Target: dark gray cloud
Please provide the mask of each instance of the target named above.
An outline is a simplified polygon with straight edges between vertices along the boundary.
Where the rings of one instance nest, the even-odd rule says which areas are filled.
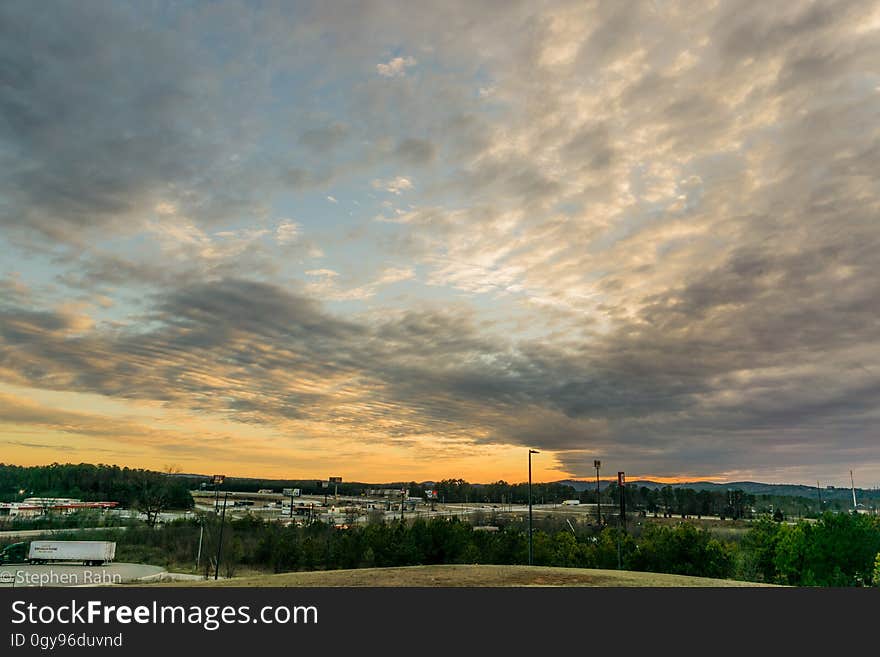
[[[260,53],[273,46],[271,33],[259,39],[253,24],[230,36],[229,46],[248,54],[227,59],[220,44],[230,26],[246,19],[246,9],[230,7],[222,19],[206,4],[155,11],[141,5],[59,2],[41,9],[25,2],[11,2],[0,8],[0,68],[4,81],[0,94],[0,194],[0,222],[19,231],[36,231],[56,243],[84,245],[96,236],[90,230],[137,232],[159,203],[173,203],[182,214],[204,224],[266,215],[270,196],[287,187],[300,188],[323,184],[333,175],[327,162],[298,164],[290,148],[297,146],[297,117],[289,118],[283,130],[268,125],[270,67],[260,60]],[[299,143],[313,150],[330,147],[345,137],[345,126],[335,124],[301,133]],[[271,133],[271,148],[263,145]]]
[[[125,9],[99,10],[97,5],[61,3],[35,11],[30,3],[4,3],[0,20],[4,30],[0,60],[6,82],[0,92],[0,134],[6,155],[0,184],[8,203],[1,219],[6,223],[27,224],[53,236],[71,236],[78,229],[97,223],[111,224],[123,220],[159,186],[174,181],[189,183],[220,154],[209,138],[199,138],[193,127],[205,119],[199,110],[213,98],[209,84],[202,87],[185,46],[158,31],[142,31]],[[190,158],[180,158],[181,150],[190,153]]]
[[[336,123],[331,125],[322,127],[309,129],[301,134],[299,138],[299,143],[314,151],[321,153],[331,150],[343,142],[350,132],[348,126]]]
[[[395,153],[404,163],[416,166],[428,164],[435,159],[437,149],[433,143],[424,139],[408,138],[400,141],[395,149]]]
[[[754,278],[755,268],[773,276],[774,267],[739,256],[681,294],[691,305],[667,307],[659,300],[629,327],[588,347],[566,349],[536,342],[508,342],[489,337],[468,312],[407,313],[377,321],[353,321],[329,315],[316,301],[268,284],[244,280],[224,280],[187,286],[157,297],[151,316],[155,329],[87,330],[58,313],[6,309],[0,317],[0,365],[18,371],[28,385],[99,393],[119,398],[162,399],[179,407],[225,413],[231,420],[270,423],[280,420],[314,420],[356,428],[393,420],[388,439],[438,434],[487,442],[519,442],[562,452],[562,463],[582,476],[590,463],[580,451],[600,452],[648,469],[675,457],[695,468],[712,468],[712,461],[731,450],[743,467],[780,463],[790,455],[756,454],[775,431],[782,436],[773,446],[799,445],[805,460],[819,458],[810,449],[818,429],[847,431],[839,439],[841,459],[872,444],[875,436],[862,422],[871,415],[880,385],[880,363],[866,361],[857,347],[877,338],[878,325],[857,322],[835,343],[819,332],[816,317],[803,320],[804,332],[761,326],[766,314],[738,327],[714,312],[753,296],[720,279]],[[706,305],[702,290],[710,281],[717,290],[732,289],[731,295]],[[303,390],[302,381],[338,381],[327,389]],[[833,375],[843,367],[860,368],[845,381]],[[784,317],[799,306],[795,303],[779,314]],[[849,312],[863,312],[854,299]]]

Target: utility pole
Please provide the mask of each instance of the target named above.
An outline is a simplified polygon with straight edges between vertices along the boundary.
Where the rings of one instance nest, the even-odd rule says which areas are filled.
[[[853,502],[853,513],[858,513],[857,507],[856,496],[854,486],[853,472],[854,471],[850,470],[851,480],[851,487]]]
[[[533,454],[538,454],[539,452],[535,450],[529,449],[528,456],[528,491],[529,513],[528,542],[528,564],[533,565],[533,546],[532,542],[533,538],[533,533],[532,490],[532,479],[531,456]]]
[[[819,507],[818,512],[818,516],[822,516],[822,501],[820,484],[818,480],[817,481],[817,485],[818,501]]]
[[[198,572],[200,565],[200,559],[202,548],[202,544],[204,529],[204,518],[202,518],[200,524],[200,531],[198,547],[197,556],[196,572]]]
[[[219,576],[219,571],[222,549],[222,543],[225,520],[225,514],[229,492],[228,494],[228,490],[225,494],[223,503],[220,527],[218,542],[217,555],[215,567],[215,574],[214,579],[217,580]]]
[[[600,494],[599,473],[601,465],[601,460],[594,460],[594,467],[596,470],[596,507],[597,525],[601,526],[600,498]]]

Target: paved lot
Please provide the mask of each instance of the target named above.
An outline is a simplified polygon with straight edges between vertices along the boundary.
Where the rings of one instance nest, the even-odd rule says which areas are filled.
[[[163,568],[156,566],[126,563],[114,563],[98,567],[88,567],[71,563],[60,563],[48,565],[39,565],[19,564],[0,566],[0,587],[83,586],[99,586],[126,583],[157,575],[164,572]]]

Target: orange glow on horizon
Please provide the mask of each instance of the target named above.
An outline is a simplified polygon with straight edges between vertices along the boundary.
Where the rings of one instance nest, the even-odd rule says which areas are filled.
[[[162,471],[172,468],[183,473],[208,475],[221,472],[227,476],[258,479],[303,480],[342,476],[344,481],[371,483],[460,479],[474,483],[521,483],[528,480],[528,448],[520,445],[491,443],[439,435],[418,436],[406,441],[391,438],[381,427],[340,427],[317,421],[300,421],[272,426],[231,422],[220,414],[187,412],[150,402],[109,399],[96,394],[47,391],[0,383],[0,406],[27,412],[27,422],[0,421],[3,432],[2,462],[27,466],[61,463],[100,463]],[[577,477],[562,467],[557,453],[543,450],[532,458],[532,482],[541,483],[565,480],[596,482],[592,477]],[[726,480],[722,474],[669,476],[627,473],[627,481],[648,480],[665,484]],[[614,481],[618,465],[606,460],[607,469],[599,473],[603,481]]]

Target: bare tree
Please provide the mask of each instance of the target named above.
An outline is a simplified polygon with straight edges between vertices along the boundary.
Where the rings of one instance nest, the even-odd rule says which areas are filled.
[[[135,502],[135,507],[146,515],[147,525],[155,526],[162,512],[168,507],[171,496],[169,482],[171,476],[180,472],[180,468],[176,466],[166,466],[163,473],[149,472],[144,472],[141,478],[138,496]]]

